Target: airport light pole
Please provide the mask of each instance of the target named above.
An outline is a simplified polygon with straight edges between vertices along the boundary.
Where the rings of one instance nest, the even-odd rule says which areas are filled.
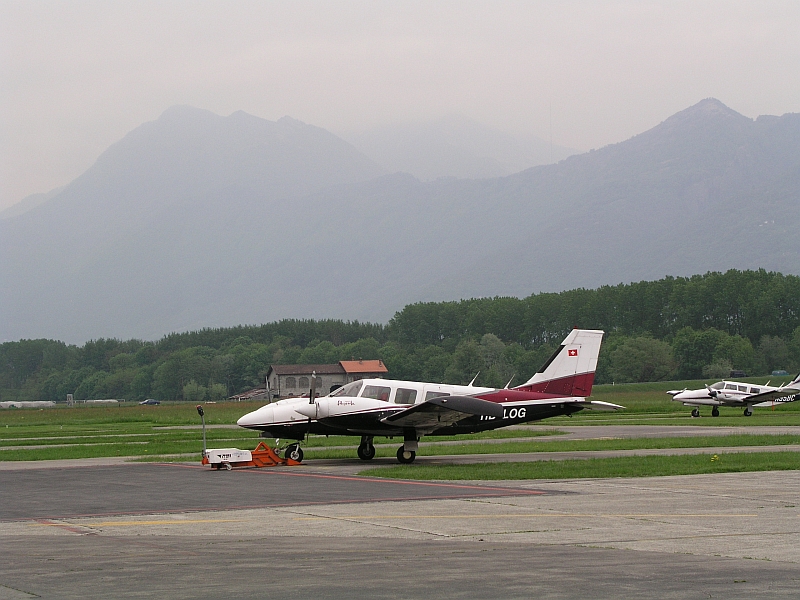
[[[198,413],[201,417],[202,423],[203,450],[203,457],[207,456],[206,455],[206,432],[204,416],[204,410],[201,405],[197,405],[196,408]]]

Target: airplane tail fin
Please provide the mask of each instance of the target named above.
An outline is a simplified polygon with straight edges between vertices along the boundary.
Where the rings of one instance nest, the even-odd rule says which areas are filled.
[[[601,343],[604,332],[600,330],[589,330],[573,329],[552,356],[530,380],[514,389],[552,394],[562,396],[589,397],[591,393]]]

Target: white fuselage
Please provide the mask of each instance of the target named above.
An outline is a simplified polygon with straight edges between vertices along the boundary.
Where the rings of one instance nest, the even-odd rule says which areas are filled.
[[[767,392],[776,391],[782,389],[774,386],[759,385],[724,380],[706,388],[693,390],[685,390],[674,393],[673,400],[680,402],[688,406],[744,406],[751,404],[748,399]],[[794,394],[780,398],[776,398],[770,402],[790,402],[795,400]],[[753,406],[757,406],[762,402],[754,398]]]

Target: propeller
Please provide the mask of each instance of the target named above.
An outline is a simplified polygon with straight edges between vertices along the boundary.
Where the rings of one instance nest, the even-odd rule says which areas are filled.
[[[315,401],[316,387],[316,372],[312,371],[310,390],[309,397],[309,405],[315,406],[315,410],[314,413],[316,413],[316,405]],[[308,416],[307,429],[305,438],[307,442],[310,434],[312,418],[310,414]]]
[[[709,385],[705,385],[706,388],[710,397],[712,398],[716,398],[718,394],[718,390],[712,389]]]

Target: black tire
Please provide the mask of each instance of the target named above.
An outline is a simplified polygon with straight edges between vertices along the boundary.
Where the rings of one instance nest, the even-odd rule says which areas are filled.
[[[304,454],[302,448],[297,444],[292,444],[287,447],[284,456],[284,458],[293,460],[297,462],[302,462]]]
[[[718,417],[719,415],[719,408],[715,406],[715,407],[712,408],[712,417]]]
[[[402,464],[410,464],[414,462],[416,455],[416,451],[408,451],[407,454],[402,445],[397,452],[397,457],[398,461]],[[406,454],[410,455],[407,458]]]
[[[371,460],[375,457],[376,453],[374,446],[370,444],[371,445],[359,445],[357,452],[359,458],[366,461]]]
[[[700,416],[700,412],[699,409],[696,408],[691,411],[691,416],[694,417],[698,417]]]
[[[745,409],[744,414],[746,417],[752,416],[752,411],[749,407]]]

